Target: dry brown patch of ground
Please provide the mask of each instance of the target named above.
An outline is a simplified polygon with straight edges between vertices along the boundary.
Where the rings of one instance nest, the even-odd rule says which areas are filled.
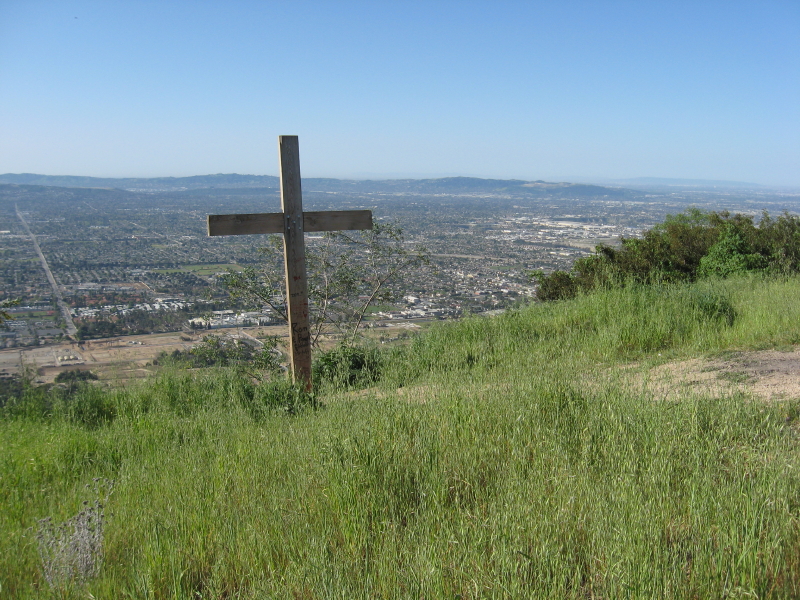
[[[652,393],[655,397],[669,400],[678,399],[688,393],[719,396],[741,391],[767,401],[800,398],[800,348],[787,351],[774,350],[729,352],[717,357],[691,359],[666,363],[652,368],[642,375],[633,377],[631,383],[635,388]]]
[[[176,350],[186,351],[209,334],[219,335],[245,332],[243,328],[205,331],[189,334],[182,332],[159,333],[87,340],[79,343],[70,341],[42,346],[6,349],[0,350],[0,375],[18,373],[25,367],[36,371],[36,383],[52,383],[59,373],[66,370],[87,369],[96,373],[102,380],[116,382],[145,377],[156,372],[151,363],[163,352],[170,353]],[[286,336],[286,327],[248,328],[249,335],[269,335]],[[62,360],[68,356],[71,360]]]

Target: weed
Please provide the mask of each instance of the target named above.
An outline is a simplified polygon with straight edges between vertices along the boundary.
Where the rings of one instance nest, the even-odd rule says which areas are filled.
[[[382,355],[374,348],[369,348],[358,346],[342,345],[334,349],[323,353],[315,361],[313,367],[313,373],[315,381],[331,383],[335,387],[351,388],[368,386],[376,382],[380,377],[382,365]]]
[[[53,589],[62,589],[73,583],[82,585],[98,574],[102,565],[103,553],[104,527],[106,520],[105,506],[109,497],[113,490],[113,481],[97,478],[93,482],[94,502],[84,500],[82,509],[74,516],[59,525],[55,525],[51,516],[38,521],[37,539],[42,572],[45,579]]]
[[[277,378],[263,383],[256,387],[253,396],[252,402],[245,405],[255,418],[261,418],[270,412],[276,410],[290,414],[296,414],[306,408],[315,408],[319,405],[313,392],[306,391],[303,385],[293,383],[286,378]]]
[[[733,325],[736,316],[736,312],[730,300],[726,295],[713,291],[694,288],[690,288],[691,292],[690,297],[692,303],[699,311],[703,317],[712,320],[718,320],[725,323],[729,326]]]

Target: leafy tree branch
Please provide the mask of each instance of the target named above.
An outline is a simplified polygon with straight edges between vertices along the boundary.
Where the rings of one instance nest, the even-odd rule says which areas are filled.
[[[376,303],[396,301],[399,295],[396,285],[408,271],[431,265],[427,251],[423,246],[408,248],[401,229],[396,223],[375,223],[372,229],[355,233],[343,232],[330,232],[306,246],[309,305],[309,316],[312,346],[318,347],[322,334],[333,329],[348,343],[354,343],[370,306]],[[280,320],[287,321],[282,242],[276,235],[266,247],[259,249],[263,262],[260,267],[246,267],[240,272],[228,272],[223,281],[233,298],[258,307],[269,307]]]

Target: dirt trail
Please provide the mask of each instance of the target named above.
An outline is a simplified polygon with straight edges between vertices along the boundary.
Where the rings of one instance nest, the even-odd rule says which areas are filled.
[[[642,385],[656,396],[666,399],[677,399],[688,392],[715,396],[740,391],[746,392],[767,401],[800,398],[800,348],[785,352],[774,350],[729,352],[715,358],[699,358],[667,363],[653,368],[642,378],[636,377],[637,385]]]

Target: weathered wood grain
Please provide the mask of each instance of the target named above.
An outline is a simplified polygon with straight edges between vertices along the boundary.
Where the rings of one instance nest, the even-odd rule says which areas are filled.
[[[208,236],[259,234],[284,233],[284,215],[280,213],[264,213],[262,214],[244,214],[208,215]]]
[[[311,364],[311,347],[308,298],[304,240],[304,223],[299,162],[299,145],[297,136],[279,136],[281,192],[281,205],[284,217],[284,246],[290,344],[293,377],[297,381],[305,382],[310,390],[312,383]]]
[[[284,233],[284,213],[261,213],[251,214],[208,215],[208,236],[214,236]],[[350,211],[308,211],[303,213],[303,230],[308,233],[344,230],[366,230],[372,228],[372,213],[368,210],[354,210]]]

